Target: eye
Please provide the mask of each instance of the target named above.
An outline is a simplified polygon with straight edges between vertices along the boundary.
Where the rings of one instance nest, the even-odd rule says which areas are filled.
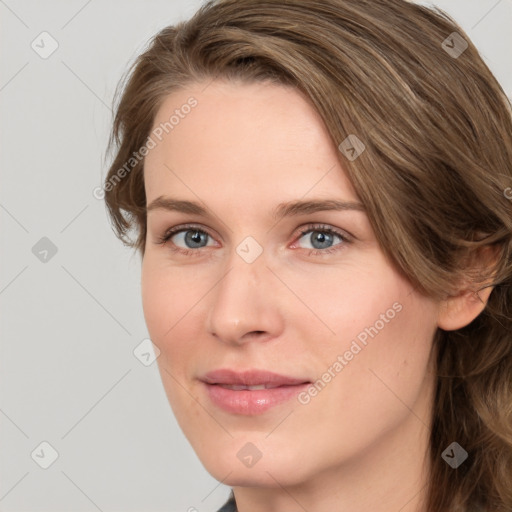
[[[296,243],[301,247],[307,249],[311,249],[310,254],[323,254],[332,252],[340,249],[345,245],[351,242],[350,241],[349,237],[343,233],[329,226],[321,225],[315,225],[313,226],[309,226],[305,229],[301,230],[299,234],[301,235]],[[302,239],[303,241],[303,245],[299,244]]]
[[[304,249],[309,249],[309,255],[325,255],[335,251],[343,249],[347,244],[351,243],[351,237],[343,232],[337,230],[329,226],[316,224],[307,226],[300,231],[297,240],[291,247],[297,246]],[[168,229],[163,236],[158,237],[156,244],[165,245],[171,241],[169,249],[180,254],[189,256],[196,255],[200,255],[203,251],[197,250],[217,245],[211,235],[206,231],[195,225],[181,225]]]
[[[195,249],[207,246],[208,242],[209,234],[203,231],[196,229],[192,230],[188,229],[186,230],[180,231],[168,238],[174,238],[173,243],[178,246],[180,246],[180,242],[186,246],[185,248],[191,248]]]
[[[177,252],[189,255],[192,253],[199,253],[194,249],[201,249],[205,247],[215,245],[215,243],[208,243],[214,240],[208,232],[195,226],[181,226],[177,226],[167,230],[163,236],[159,237],[157,243],[164,245],[170,241],[172,244],[171,249]]]

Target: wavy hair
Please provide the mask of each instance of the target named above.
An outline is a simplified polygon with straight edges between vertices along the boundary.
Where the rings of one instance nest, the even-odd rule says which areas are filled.
[[[341,150],[338,157],[365,208],[381,248],[418,290],[438,300],[459,292],[463,282],[476,291],[488,286],[494,286],[484,310],[469,325],[454,331],[437,330],[434,340],[437,380],[430,438],[430,470],[426,504],[428,512],[510,512],[512,508],[512,156],[512,111],[510,101],[464,31],[442,10],[401,0],[214,0],[206,2],[191,18],[160,30],[130,67],[116,92],[117,106],[108,148],[115,153],[104,184],[105,200],[116,236],[144,255],[146,234],[146,201],[144,185],[144,159],[132,158],[147,142],[158,109],[168,94],[191,84],[220,78],[248,83],[259,81],[290,85],[302,91],[321,116],[336,147],[354,134],[364,145],[364,151],[354,160]],[[442,459],[443,452],[454,440],[468,452],[468,459],[454,469]],[[476,269],[470,263],[488,247],[498,255],[491,265]]]

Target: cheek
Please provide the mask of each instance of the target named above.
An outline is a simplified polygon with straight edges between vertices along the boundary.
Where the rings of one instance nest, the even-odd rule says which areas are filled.
[[[372,419],[370,423],[357,424],[349,422],[345,424],[347,428],[367,428],[371,430],[377,425],[395,420],[408,412],[406,404],[414,404],[421,390],[428,367],[433,338],[436,328],[436,308],[432,302],[413,291],[412,285],[388,268],[379,268],[377,273],[346,272],[342,279],[334,280],[339,285],[321,290],[303,278],[296,288],[307,298],[318,319],[296,316],[300,331],[307,333],[308,344],[302,348],[308,353],[308,361],[314,361],[319,392],[310,400],[317,403],[323,415],[344,418],[349,410],[356,417]]]
[[[324,360],[326,370],[338,361],[337,369],[342,368],[319,394],[317,406],[332,420],[325,422],[334,426],[336,418],[344,418],[343,429],[349,438],[364,440],[370,439],[394,427],[415,409],[425,383],[435,328],[434,316],[435,310],[429,302],[416,296],[402,296],[398,293],[386,296],[384,300],[370,308],[366,305],[358,313],[353,309],[353,315],[357,320],[351,321],[351,328],[341,336],[336,346],[331,344]],[[418,414],[426,423],[427,419],[418,408]],[[380,319],[381,312],[388,321]],[[337,357],[342,355],[342,364]],[[330,378],[326,375],[322,380]]]
[[[161,340],[166,330],[171,326],[172,318],[169,317],[169,312],[174,310],[173,305],[175,301],[174,294],[165,292],[168,288],[168,284],[161,273],[151,263],[151,258],[146,255],[143,262],[141,278],[141,285],[142,303],[144,315],[147,327],[153,341],[159,345],[158,341]]]
[[[332,354],[343,352],[350,349],[351,341],[358,337],[363,347],[365,341],[370,340],[373,333],[389,331],[391,326],[400,322],[402,304],[413,287],[395,274],[393,270],[378,260],[368,258],[365,263],[349,257],[340,268],[326,267],[307,272],[298,272],[292,269],[282,273],[284,280],[294,292],[299,300],[290,297],[288,312],[290,325],[300,325],[300,339],[313,337],[315,344],[308,343],[305,348],[309,352]]]
[[[184,411],[190,409],[188,413],[194,415],[194,407],[190,407],[190,396],[182,390],[188,379],[191,363],[200,351],[199,321],[196,317],[197,309],[193,307],[205,293],[200,287],[201,280],[195,278],[185,271],[176,268],[172,268],[148,253],[143,262],[141,276],[141,285],[142,303],[146,325],[151,339],[161,352],[157,361],[163,385],[171,406],[180,423],[184,421]]]
[[[216,282],[204,272],[202,276],[192,267],[178,267],[169,265],[160,257],[150,257],[142,263],[141,286],[143,308],[146,325],[151,339],[161,352],[157,360],[164,387],[176,414],[180,415],[180,406],[190,406],[190,396],[183,391],[196,367],[198,355],[204,354],[205,328],[204,310],[208,292]]]
[[[204,281],[190,274],[187,270],[168,266],[162,259],[147,255],[143,261],[141,279],[142,304],[147,327],[154,341],[162,341],[170,339],[176,331],[189,323],[189,316],[193,311],[193,307],[204,294],[203,285]]]

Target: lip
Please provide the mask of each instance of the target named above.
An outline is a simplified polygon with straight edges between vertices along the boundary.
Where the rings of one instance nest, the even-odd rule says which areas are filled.
[[[229,369],[219,369],[207,373],[200,380],[204,386],[207,394],[212,403],[225,411],[235,414],[246,415],[253,415],[262,414],[271,408],[289,400],[308,387],[312,383],[305,379],[297,378],[266,371],[253,369],[244,371],[237,371]],[[222,386],[263,386],[267,387],[263,389],[251,390],[245,389],[239,390],[226,388]]]

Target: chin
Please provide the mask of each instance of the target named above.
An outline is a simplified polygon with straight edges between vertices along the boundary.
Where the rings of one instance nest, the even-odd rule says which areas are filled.
[[[254,434],[233,439],[223,447],[204,453],[196,452],[206,470],[216,479],[226,485],[248,487],[265,487],[294,486],[308,479],[307,469],[304,465],[305,459],[303,453],[295,452],[296,448],[290,447],[292,452],[282,448],[287,444],[281,440],[278,444],[282,447],[278,450],[275,446],[268,446],[264,439],[253,443],[250,439],[254,439]],[[257,444],[261,449],[256,448]]]

